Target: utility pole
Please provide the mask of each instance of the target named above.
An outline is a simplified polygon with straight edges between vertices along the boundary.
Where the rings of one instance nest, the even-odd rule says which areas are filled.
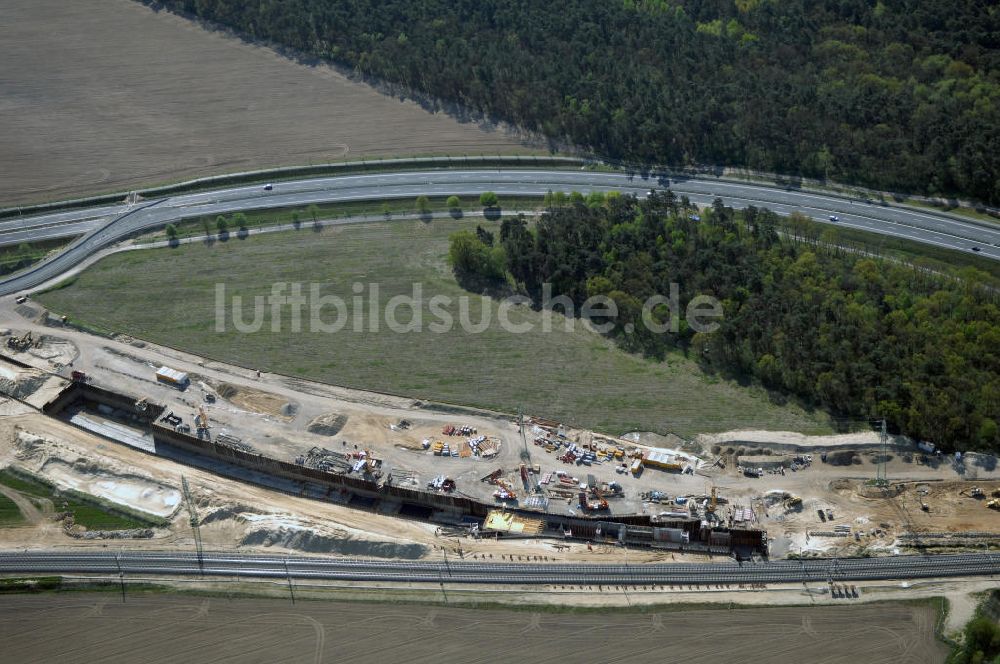
[[[518,417],[519,429],[524,447],[522,455],[522,460],[530,462],[530,452],[528,448],[524,427],[524,416],[523,409],[519,407],[518,410]]]
[[[197,512],[195,502],[189,488],[186,478],[182,475],[182,488],[186,506],[189,512],[189,522],[192,528],[194,536],[197,554],[197,558],[200,571],[204,576],[203,555],[203,549],[202,540],[200,534],[199,518]]]
[[[292,605],[296,604],[295,603],[294,590],[288,566],[288,556],[284,560],[284,566],[286,573],[286,577],[290,593]]]
[[[115,558],[118,569],[121,588],[122,598],[123,603],[125,603],[125,589],[124,572],[121,563],[120,553],[115,553]]]

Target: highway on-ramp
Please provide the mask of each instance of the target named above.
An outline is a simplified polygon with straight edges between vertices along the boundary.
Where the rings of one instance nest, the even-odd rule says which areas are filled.
[[[0,245],[80,236],[64,250],[30,269],[0,281],[0,295],[29,290],[68,271],[99,250],[135,234],[195,216],[226,214],[242,211],[335,202],[415,198],[422,194],[430,196],[474,196],[484,191],[494,191],[501,197],[541,195],[548,191],[618,191],[643,197],[652,189],[671,189],[677,196],[687,196],[693,204],[708,205],[717,197],[732,207],[759,206],[785,215],[797,211],[818,221],[914,241],[1000,260],[1000,226],[962,220],[950,215],[811,192],[704,177],[646,176],[581,169],[442,169],[351,175],[280,181],[267,190],[261,185],[240,186],[142,201],[134,206],[105,206],[6,219],[0,223]]]
[[[745,584],[864,581],[995,576],[1000,570],[1000,559],[991,553],[762,561],[756,562],[612,564],[483,562],[460,560],[434,562],[376,559],[325,558],[312,556],[206,552],[200,556],[193,552],[105,551],[0,551],[0,574],[42,574],[147,575],[174,577],[200,575],[210,576],[419,583],[476,583],[502,585],[540,585],[585,584],[662,585]]]

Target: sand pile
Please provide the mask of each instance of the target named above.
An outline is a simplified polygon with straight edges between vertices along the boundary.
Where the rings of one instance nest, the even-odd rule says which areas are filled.
[[[286,549],[311,553],[322,553],[366,557],[406,559],[419,559],[427,554],[427,547],[423,545],[358,539],[351,537],[347,532],[337,529],[328,529],[309,526],[296,519],[245,514],[243,518],[251,523],[240,542],[241,546],[251,546],[278,547]]]
[[[7,396],[22,400],[26,399],[41,387],[49,377],[38,370],[17,368],[4,363],[0,367],[0,393]]]
[[[236,503],[221,506],[202,516],[200,524],[205,525],[232,519],[242,523],[246,520],[243,514],[259,514],[254,508],[248,505]],[[203,512],[200,508],[198,512]]]
[[[347,416],[335,413],[329,413],[319,416],[310,421],[307,426],[307,431],[321,435],[332,436],[337,435],[347,422]]]
[[[842,434],[811,436],[795,432],[779,431],[739,430],[713,434],[699,434],[694,440],[708,450],[715,445],[724,446],[769,446],[793,451],[814,452],[825,450],[871,448],[879,446],[879,434],[873,430]],[[913,449],[914,442],[905,436],[889,436],[889,446],[901,449]]]
[[[251,388],[239,386],[228,382],[223,382],[214,387],[220,397],[241,408],[250,411],[282,418],[287,420],[293,417],[298,405],[291,403],[286,399],[274,394]]]
[[[19,459],[25,460],[35,458],[44,458],[45,448],[50,445],[55,446],[54,442],[27,431],[18,429],[15,441],[16,455]]]

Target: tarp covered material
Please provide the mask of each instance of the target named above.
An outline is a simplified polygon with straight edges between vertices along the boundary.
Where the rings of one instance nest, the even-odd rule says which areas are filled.
[[[165,380],[172,383],[183,384],[189,383],[189,378],[187,374],[170,368],[165,366],[161,366],[156,373],[157,378],[161,380]]]

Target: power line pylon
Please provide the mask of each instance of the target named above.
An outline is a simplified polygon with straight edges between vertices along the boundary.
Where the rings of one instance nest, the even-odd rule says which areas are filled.
[[[883,417],[881,420],[880,433],[879,459],[876,470],[876,477],[875,484],[878,486],[888,486],[887,473],[886,467],[888,456],[888,438],[886,421]]]

